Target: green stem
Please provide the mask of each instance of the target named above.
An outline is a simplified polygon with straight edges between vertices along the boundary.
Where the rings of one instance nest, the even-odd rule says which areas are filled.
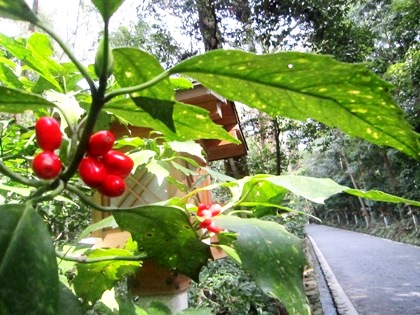
[[[83,157],[85,153],[89,138],[93,130],[100,111],[104,103],[97,97],[93,97],[92,104],[91,108],[87,117],[86,124],[84,128],[78,145],[73,157],[72,156],[71,162],[67,169],[59,176],[64,182],[68,182],[72,176],[76,173],[78,166]]]
[[[76,187],[70,184],[67,184],[66,188],[67,187],[68,191],[72,192],[78,196],[82,202],[90,207],[94,208],[93,209],[105,212],[123,211],[127,211],[136,209],[137,207],[124,208],[118,207],[112,207],[99,205],[93,201],[86,195]]]
[[[40,21],[38,21],[36,25],[43,30],[53,38],[59,45],[70,59],[75,65],[86,80],[90,88],[91,92],[92,95],[96,93],[96,87],[94,82],[84,66],[79,62],[72,52],[67,46],[52,29],[45,25]]]
[[[103,55],[104,61],[102,65],[101,74],[99,78],[99,89],[98,94],[100,95],[104,95],[106,90],[108,78],[108,69],[109,65],[108,63],[109,59],[108,57],[111,52],[110,53],[109,46],[109,30],[108,28],[109,24],[109,20],[105,21],[104,30],[104,36]]]
[[[42,185],[42,182],[35,180],[31,180],[16,173],[11,170],[4,164],[2,160],[0,160],[0,173],[19,183],[29,186],[36,187]]]
[[[33,198],[30,199],[26,202],[32,204],[35,208],[35,205],[39,203],[44,201],[51,200],[58,195],[64,190],[64,184],[62,181],[58,181],[58,186],[49,192],[48,194]],[[54,185],[56,182],[51,183]]]
[[[81,256],[68,256],[64,253],[56,251],[56,256],[63,260],[70,261],[72,261],[80,263],[92,263],[117,260],[121,261],[139,261],[148,257],[146,254],[142,254],[134,256],[105,256],[101,257],[89,258],[85,255]]]
[[[162,72],[162,73],[150,80],[141,84],[134,86],[122,88],[114,90],[111,91],[106,94],[104,99],[105,103],[109,101],[116,96],[128,94],[140,91],[154,85],[155,84],[168,77],[169,77],[169,72],[167,71]]]

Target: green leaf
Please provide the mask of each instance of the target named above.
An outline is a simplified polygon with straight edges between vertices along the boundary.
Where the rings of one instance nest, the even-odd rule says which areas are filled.
[[[155,260],[159,265],[164,266],[170,269],[175,269],[181,273],[188,276],[198,282],[198,276],[202,266],[206,264],[211,255],[209,247],[200,240],[196,232],[190,222],[189,217],[184,211],[178,208],[166,206],[149,205],[139,207],[132,211],[118,211],[114,212],[115,219],[122,230],[129,231],[135,241],[137,241],[139,248],[145,251],[148,257]]]
[[[150,159],[156,156],[156,152],[151,150],[142,150],[137,152],[136,152],[129,155],[132,160],[134,161],[135,165],[139,165],[146,164],[150,161]]]
[[[34,24],[38,24],[38,19],[34,13],[31,10],[24,0],[0,0],[0,17],[7,18],[15,20],[20,20],[30,22]]]
[[[139,107],[148,113],[153,119],[158,120],[164,123],[171,131],[176,132],[174,123],[173,118],[173,114],[175,103],[174,101],[161,100],[143,97],[132,97],[133,102]]]
[[[376,201],[395,203],[402,203],[415,206],[420,208],[420,201],[416,201],[396,196],[381,191],[375,190],[371,190],[366,192],[364,191],[353,189],[348,189],[344,191],[344,192],[348,194]]]
[[[164,180],[169,176],[170,176],[169,168],[169,164],[167,162],[153,159],[146,166],[147,170],[152,174],[156,176],[158,184],[161,185]]]
[[[137,261],[111,260],[92,263],[77,263],[77,275],[73,282],[75,291],[77,295],[90,302],[95,302],[100,299],[103,293],[107,290],[112,288],[117,281],[130,274],[134,274],[141,264]],[[121,256],[134,257],[133,253],[124,249],[111,248],[113,249],[97,249],[90,251],[87,255],[88,258],[96,258],[114,256]]]
[[[258,175],[251,178],[244,177],[244,183],[240,197],[241,205],[245,202],[250,201],[254,202],[258,204],[254,210],[254,216],[259,217],[270,214],[277,210],[265,205],[267,203],[275,203],[280,205],[285,196],[288,191],[288,189],[276,184],[274,184],[269,181],[261,180],[266,177],[263,175]]]
[[[135,126],[150,128],[161,132],[170,141],[181,141],[205,139],[216,139],[225,140],[234,143],[239,143],[239,141],[231,136],[223,127],[214,123],[210,117],[208,111],[199,107],[178,102],[175,103],[173,109],[173,119],[176,133],[162,121],[158,119],[154,119],[148,112],[139,107],[129,98],[116,100],[108,103],[104,106],[105,110],[112,113],[122,119]]]
[[[59,293],[60,297],[59,312],[56,314],[65,315],[81,315],[85,314],[81,303],[78,298],[74,295],[72,291],[62,283],[60,281],[59,286]]]
[[[92,2],[96,8],[97,8],[101,15],[104,21],[109,21],[110,17],[114,14],[125,0],[92,0]]]
[[[284,227],[274,222],[265,221],[254,219],[245,219],[233,216],[225,216],[221,215],[214,218],[215,223],[219,226],[237,233],[237,241],[235,244],[235,248],[241,259],[243,268],[250,273],[251,276],[262,290],[266,293],[279,299],[285,306],[289,314],[310,314],[310,310],[304,289],[302,280],[303,276],[303,269],[306,262],[300,239],[286,231]]]
[[[135,86],[148,81],[165,71],[155,57],[141,50],[133,48],[120,48],[112,50],[115,59],[114,70],[114,75],[120,86],[125,87]],[[175,131],[175,126],[173,120],[173,112],[175,103],[174,90],[168,77],[158,83],[148,88],[132,94],[131,96],[135,104],[149,114],[152,118],[163,122],[170,130]]]
[[[30,93],[20,90],[0,86],[0,112],[17,113],[22,113],[28,110],[35,110],[36,107],[43,108],[54,107],[54,104],[35,94]]]
[[[175,89],[184,90],[188,89],[192,89],[194,86],[194,84],[188,79],[181,77],[171,77],[170,80],[174,88]]]
[[[36,37],[26,45],[20,40],[15,40],[0,33],[0,45],[12,55],[23,62],[24,66],[23,69],[31,69],[40,75],[41,77],[50,84],[51,88],[54,88],[58,91],[62,91],[62,89],[52,72],[60,71],[62,70],[61,66],[56,63],[50,58],[45,55],[52,46],[46,35],[35,33],[32,36]],[[36,52],[39,48],[42,53]]]
[[[50,39],[47,35],[40,33],[34,32],[29,38],[27,42],[27,49],[31,52],[32,56],[37,62],[38,66],[42,65],[42,69],[47,69],[50,71],[58,73],[63,71],[62,66],[52,59],[54,51]]]
[[[265,202],[265,187],[263,182],[268,182],[288,190],[298,196],[300,196],[313,202],[323,204],[325,200],[336,194],[345,193],[377,201],[409,204],[415,206],[419,206],[420,202],[396,196],[380,191],[375,190],[367,191],[352,189],[346,186],[341,185],[328,178],[317,178],[304,176],[288,175],[275,176],[269,175],[256,175],[252,177],[248,177],[232,182],[226,185],[231,189],[235,202],[240,199],[244,202],[258,201]],[[253,190],[249,191],[246,188],[252,187]],[[256,188],[256,193],[253,192]]]
[[[348,189],[348,187],[340,185],[328,178],[317,178],[304,176],[286,175],[283,176],[268,176],[262,179],[264,180],[285,188],[297,195],[314,202],[318,203],[323,204],[325,200],[334,195],[342,192],[346,189]]]
[[[182,153],[188,153],[188,154],[199,158],[203,161],[207,161],[203,155],[203,148],[200,144],[193,141],[186,141],[182,142],[176,141],[171,141],[167,143],[171,149],[177,152]]]
[[[337,62],[329,56],[316,55],[294,52],[286,52],[260,56],[246,52],[217,50],[185,60],[170,70],[170,74],[183,73],[200,82],[205,86],[228,99],[241,102],[274,116],[282,116],[300,120],[312,118],[332,127],[337,127],[350,135],[361,137],[375,144],[391,146],[415,158],[420,159],[420,137],[404,118],[404,112],[398,107],[389,94],[390,85],[371,72],[363,65]]]
[[[109,216],[95,223],[90,225],[82,231],[76,240],[75,243],[79,243],[82,239],[86,237],[93,232],[101,229],[108,228],[117,228],[118,226],[113,216]]]
[[[16,205],[0,205],[0,278],[2,282],[2,287],[0,291],[0,309],[2,314],[58,314],[59,300],[58,270],[52,241],[47,228],[42,219],[33,208],[15,204]]]

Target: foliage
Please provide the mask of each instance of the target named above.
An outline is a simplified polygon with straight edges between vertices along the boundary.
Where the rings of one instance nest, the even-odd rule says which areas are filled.
[[[211,308],[213,314],[275,314],[278,310],[280,306],[276,300],[264,294],[250,277],[231,260],[225,258],[209,262],[203,269],[200,274],[200,279],[199,283],[193,285],[189,292],[189,306],[200,309],[206,307]]]
[[[40,116],[55,115],[60,118],[64,142],[58,153],[64,167],[57,178],[47,181],[38,179],[30,169],[28,163],[37,149],[31,145],[30,134],[20,139],[15,138],[25,129],[3,136],[11,155],[1,154],[0,171],[6,179],[2,189],[22,197],[4,200],[0,208],[0,276],[12,284],[0,292],[0,307],[7,313],[29,313],[56,314],[68,304],[75,314],[106,307],[99,299],[121,280],[135,272],[144,260],[151,259],[172,271],[184,273],[197,280],[201,267],[207,263],[212,245],[222,248],[252,276],[262,291],[281,302],[290,314],[309,314],[309,309],[301,280],[304,262],[301,240],[290,233],[281,224],[260,219],[263,213],[272,209],[295,212],[281,203],[287,194],[291,193],[321,204],[332,195],[343,193],[375,200],[419,206],[420,202],[374,190],[366,192],[338,184],[331,180],[307,177],[258,175],[233,180],[229,178],[207,187],[184,187],[171,178],[168,168],[176,165],[176,152],[186,152],[194,156],[183,160],[196,168],[202,155],[197,145],[179,143],[192,140],[213,139],[237,142],[229,133],[211,120],[206,110],[176,101],[173,76],[183,75],[197,81],[226,98],[245,103],[271,115],[303,120],[312,118],[378,144],[391,146],[412,157],[419,159],[419,135],[413,131],[388,93],[389,85],[363,66],[343,63],[326,56],[291,52],[268,55],[258,55],[237,51],[215,51],[191,58],[165,70],[153,56],[137,48],[110,48],[109,25],[111,17],[125,0],[91,0],[104,22],[103,37],[93,65],[84,66],[53,30],[42,22],[23,1],[4,1],[0,2],[0,16],[30,22],[49,35],[36,32],[25,39],[16,39],[0,36],[2,64],[0,110],[14,114],[20,114],[29,110]],[[184,194],[158,203],[129,207],[104,206],[91,199],[92,192],[78,179],[77,168],[85,154],[90,135],[96,130],[108,126],[112,120],[122,123],[128,128],[143,127],[152,129],[157,141],[123,138],[118,145],[127,148],[127,154],[133,156],[138,170],[146,170],[156,176],[161,184],[164,180],[175,183]],[[84,204],[83,211],[89,207],[114,215],[94,227],[86,227],[85,235],[97,228],[118,226],[131,233],[135,242],[128,242],[125,248],[92,249],[68,247],[58,244],[41,216],[46,205],[53,205],[58,202]],[[229,191],[229,198],[213,221],[224,230],[218,234],[219,241],[213,244],[203,241],[214,235],[200,229],[195,197],[202,191],[211,190],[221,186]],[[62,64],[54,60],[51,39],[59,45],[71,62]],[[143,312],[130,301],[120,300],[120,312]],[[69,275],[69,279],[60,278],[56,256],[60,263],[60,272]],[[190,175],[189,169],[177,167]],[[13,140],[20,143],[13,149]],[[83,78],[84,86],[78,86]]]

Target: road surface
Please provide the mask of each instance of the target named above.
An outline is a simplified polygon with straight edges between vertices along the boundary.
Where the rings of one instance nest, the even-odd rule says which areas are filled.
[[[413,246],[350,231],[315,224],[311,224],[306,227],[306,232],[313,239],[325,258],[342,288],[360,315],[420,315],[420,247]]]

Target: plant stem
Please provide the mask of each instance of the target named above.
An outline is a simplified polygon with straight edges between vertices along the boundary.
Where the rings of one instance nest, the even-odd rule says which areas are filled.
[[[109,101],[113,98],[117,96],[122,95],[133,93],[147,88],[155,84],[168,77],[169,77],[169,72],[167,71],[162,72],[162,73],[150,80],[141,84],[134,86],[122,88],[114,90],[111,91],[106,94],[105,93],[104,101],[105,103]]]
[[[4,164],[2,160],[0,160],[0,173],[8,177],[14,181],[15,181],[28,186],[37,187],[41,186],[43,184],[39,181],[35,180],[31,180],[16,173],[11,170]]]
[[[133,210],[137,208],[137,207],[124,208],[116,207],[108,207],[110,206],[105,207],[94,202],[87,196],[81,191],[76,187],[70,184],[67,184],[66,188],[67,187],[68,191],[75,193],[80,199],[83,203],[96,210],[107,212],[122,211]]]
[[[80,263],[92,263],[117,260],[122,261],[139,261],[148,257],[147,256],[146,254],[142,254],[134,256],[105,256],[101,257],[89,258],[88,257],[84,255],[80,256],[68,256],[64,253],[57,251],[56,252],[56,256],[63,260],[70,261],[74,261]]]
[[[49,194],[44,195],[41,193],[42,194],[38,197],[35,197],[28,200],[27,203],[33,204],[34,208],[36,204],[44,201],[53,199],[53,198],[61,193],[64,189],[64,184],[62,181],[58,181],[58,185],[55,189],[51,190]],[[51,184],[53,185],[57,182],[55,181]]]
[[[45,25],[40,21],[38,21],[36,25],[43,30],[53,38],[59,45],[70,59],[75,65],[86,80],[90,88],[91,92],[92,95],[96,93],[96,87],[94,82],[84,66],[79,62],[72,52],[56,33],[46,25]]]

